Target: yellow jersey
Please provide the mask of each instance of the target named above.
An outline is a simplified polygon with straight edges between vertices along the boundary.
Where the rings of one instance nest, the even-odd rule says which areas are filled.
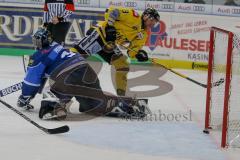
[[[123,43],[128,42],[131,44],[128,47],[128,53],[129,57],[134,58],[137,53],[144,45],[147,39],[147,30],[142,28],[142,20],[140,15],[133,9],[129,8],[125,8],[119,7],[120,8],[114,7],[109,7],[105,13],[105,21],[100,21],[98,24],[99,28],[100,26],[105,37],[105,28],[108,23],[109,20],[114,21],[113,25],[116,29],[117,35],[116,43],[120,45],[120,47]],[[112,18],[111,14],[115,14],[113,12],[117,10],[117,15],[116,19],[112,20]]]

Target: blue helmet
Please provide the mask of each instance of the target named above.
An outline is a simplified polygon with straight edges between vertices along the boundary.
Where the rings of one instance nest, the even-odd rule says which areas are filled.
[[[34,34],[32,37],[32,41],[35,48],[36,46],[36,49],[41,49],[47,47],[51,44],[53,40],[52,39],[49,31],[43,28],[39,28]]]

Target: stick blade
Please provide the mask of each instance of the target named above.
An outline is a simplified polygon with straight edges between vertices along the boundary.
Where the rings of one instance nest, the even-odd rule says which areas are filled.
[[[220,79],[212,84],[213,87],[218,86],[219,86],[225,82],[224,78],[220,78]]]
[[[68,132],[70,130],[69,126],[65,125],[60,127],[52,129],[48,129],[45,131],[49,134],[59,134]]]

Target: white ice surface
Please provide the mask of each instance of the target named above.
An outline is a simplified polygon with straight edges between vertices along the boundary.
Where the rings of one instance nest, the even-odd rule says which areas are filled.
[[[101,117],[84,121],[82,120],[64,121],[58,122],[54,121],[43,121],[38,118],[38,113],[41,96],[37,96],[32,103],[36,106],[33,112],[22,111],[22,112],[41,125],[45,127],[52,128],[66,124],[70,126],[70,130],[68,133],[59,135],[48,135],[42,132],[31,124],[18,115],[0,103],[0,156],[2,160],[12,160],[16,159],[25,160],[51,160],[56,159],[60,160],[85,159],[96,160],[94,159],[111,160],[176,160],[238,160],[240,155],[239,149],[220,149],[220,141],[219,136],[207,135],[202,133],[204,123],[205,101],[206,90],[170,72],[168,72],[159,79],[169,83],[173,86],[173,90],[166,94],[160,96],[149,98],[149,105],[153,112],[158,113],[161,109],[161,113],[172,114],[185,114],[189,116],[191,109],[191,120],[188,116],[188,121],[165,121],[158,119],[155,121],[127,121],[122,119],[118,119]],[[21,59],[20,57],[16,57],[0,56],[0,89],[4,88],[21,81],[24,75]],[[101,83],[103,89],[109,92],[113,92],[113,87],[111,84],[111,79],[108,71],[110,70],[108,65],[105,64],[99,75]],[[176,70],[203,83],[206,83],[206,72],[194,71]],[[21,92],[18,92],[2,98],[2,99],[15,107],[17,98]],[[77,103],[74,103],[72,110],[77,110]],[[134,90],[144,90],[143,86],[139,88],[135,87]]]

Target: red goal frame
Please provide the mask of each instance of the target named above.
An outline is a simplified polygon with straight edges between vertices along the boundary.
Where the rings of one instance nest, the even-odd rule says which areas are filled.
[[[210,114],[211,102],[211,94],[212,84],[213,64],[214,57],[215,43],[215,39],[214,39],[216,32],[220,32],[224,34],[228,35],[228,39],[227,58],[226,62],[227,62],[226,66],[225,83],[225,88],[224,99],[223,110],[222,129],[222,134],[221,147],[226,147],[227,145],[227,127],[229,105],[230,89],[231,76],[232,64],[231,66],[232,59],[233,43],[233,39],[234,33],[220,28],[215,27],[211,27],[210,32],[210,39],[208,67],[207,89],[206,98],[206,103],[205,122],[205,130],[211,129],[210,123],[210,119],[211,113]]]

